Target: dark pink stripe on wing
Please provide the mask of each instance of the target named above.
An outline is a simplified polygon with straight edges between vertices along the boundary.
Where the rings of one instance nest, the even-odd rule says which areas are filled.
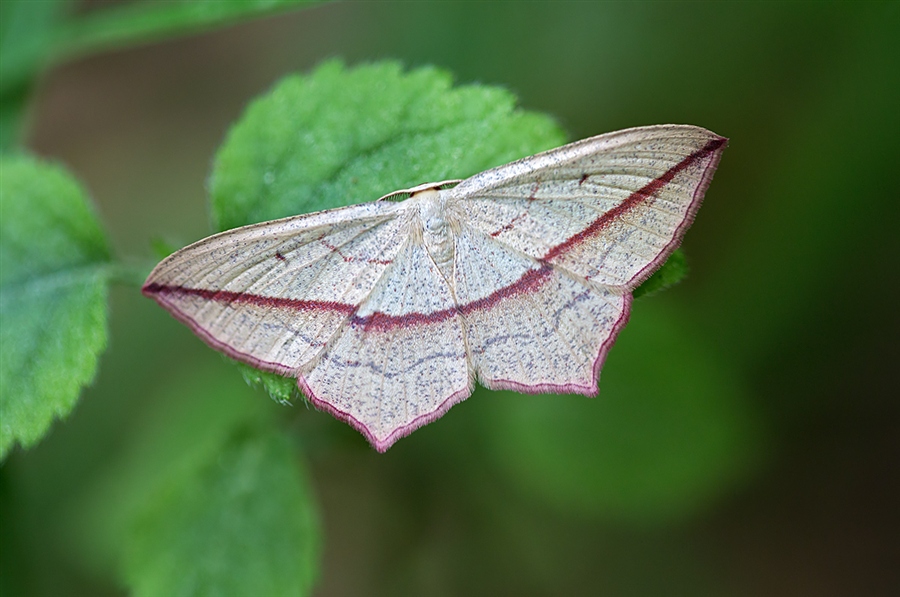
[[[400,315],[392,315],[379,312],[364,316],[353,316],[351,322],[364,328],[384,331],[398,327],[436,323],[460,315],[465,315],[478,310],[489,309],[505,298],[537,290],[551,274],[552,269],[548,264],[540,268],[527,271],[516,282],[495,291],[485,297],[457,307],[444,309],[429,313],[412,312]],[[197,296],[204,299],[227,304],[236,303],[301,311],[316,310],[328,310],[348,315],[354,314],[359,307],[337,302],[292,299],[226,291],[163,285],[152,283],[143,287],[143,293],[148,296],[167,295]]]
[[[727,140],[720,138],[709,141],[702,149],[696,151],[668,170],[664,174],[633,193],[623,202],[594,220],[588,227],[552,248],[544,255],[543,260],[550,260],[578,245],[599,232],[613,221],[649,198],[674,179],[676,175],[698,161],[703,159],[723,146]]]
[[[150,283],[143,287],[142,291],[146,296],[161,295],[171,295],[194,296],[221,303],[232,304],[230,303],[249,304],[263,307],[282,308],[300,311],[319,310],[328,310],[346,314],[350,314],[356,311],[357,306],[333,301],[323,301],[294,299],[218,290],[195,288],[173,285],[163,285],[155,283]]]
[[[461,314],[466,315],[475,311],[488,309],[492,307],[502,300],[510,297],[535,291],[540,288],[551,274],[552,270],[551,266],[543,264],[541,268],[527,271],[520,279],[510,285],[495,291],[489,295],[461,306],[459,310]]]
[[[403,315],[390,315],[378,312],[365,316],[354,316],[350,321],[367,329],[388,330],[397,327],[425,324],[437,323],[459,315],[466,315],[475,311],[491,308],[503,299],[537,290],[551,274],[552,270],[550,266],[545,265],[540,268],[527,271],[519,280],[505,287],[499,289],[484,297],[457,307],[444,309],[430,313],[411,312]]]

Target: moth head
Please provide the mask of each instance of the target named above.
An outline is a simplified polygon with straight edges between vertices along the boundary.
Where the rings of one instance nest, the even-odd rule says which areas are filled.
[[[460,178],[438,182],[424,183],[408,189],[397,190],[381,197],[376,201],[402,201],[422,192],[431,190],[436,191],[446,190],[455,186],[461,182]]]

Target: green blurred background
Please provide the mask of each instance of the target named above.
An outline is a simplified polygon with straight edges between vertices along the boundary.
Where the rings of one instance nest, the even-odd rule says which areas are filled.
[[[320,510],[325,543],[317,595],[900,595],[900,404],[897,399],[897,177],[900,135],[900,3],[435,3],[352,2],[327,4],[172,40],[83,57],[46,70],[28,107],[27,147],[66,165],[90,190],[119,257],[139,266],[152,263],[154,239],[181,246],[209,234],[205,186],[213,154],[248,102],[288,73],[308,71],[325,58],[342,57],[349,65],[385,58],[449,69],[460,81],[506,86],[526,109],[550,113],[574,139],[635,125],[689,122],[732,139],[698,217],[684,243],[692,274],[676,288],[640,301],[603,371],[599,398],[530,396],[482,391],[380,456],[348,427],[313,409],[280,406],[244,384],[238,371],[131,286],[115,286],[111,298],[110,341],[94,385],[86,390],[74,413],[33,450],[14,453],[0,469],[3,569],[27,595],[121,595],[87,519],[113,497],[104,489],[132,478],[111,466],[117,454],[189,401],[255,401],[285,420],[300,443]],[[110,3],[90,1],[78,9],[87,14]]]

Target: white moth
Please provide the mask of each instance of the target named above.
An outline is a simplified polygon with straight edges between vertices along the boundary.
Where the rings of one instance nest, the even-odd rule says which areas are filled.
[[[252,225],[220,233],[186,247],[163,260],[148,277],[143,290],[211,346],[254,367],[294,377],[312,404],[357,428],[380,452],[417,428],[436,419],[472,393],[475,379],[490,389],[596,395],[599,370],[613,342],[628,319],[633,290],[667,259],[693,220],[727,140],[699,127],[667,125],[635,128],[593,137],[486,171],[465,180],[424,184],[368,203]],[[410,196],[402,201],[384,201],[403,194]]]

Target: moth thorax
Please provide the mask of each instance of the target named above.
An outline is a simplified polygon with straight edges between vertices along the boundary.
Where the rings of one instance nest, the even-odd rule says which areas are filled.
[[[422,227],[423,240],[429,253],[436,263],[443,264],[452,261],[454,252],[453,236],[445,208],[444,201],[439,191],[428,190],[416,194],[415,198],[419,200],[419,214]]]

